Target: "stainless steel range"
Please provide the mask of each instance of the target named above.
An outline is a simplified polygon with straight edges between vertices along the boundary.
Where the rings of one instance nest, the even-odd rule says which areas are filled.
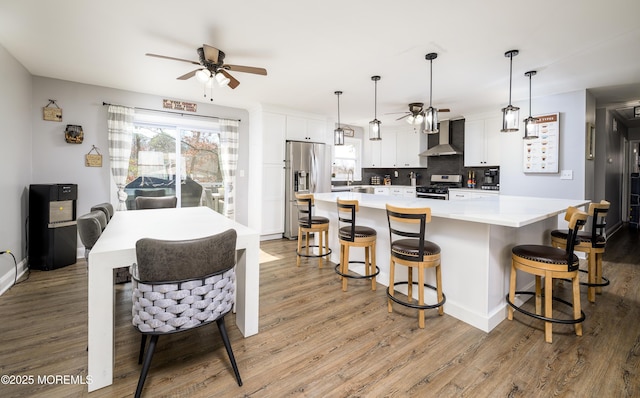
[[[449,200],[449,188],[458,188],[462,187],[462,175],[436,175],[431,176],[430,180],[431,184],[427,186],[420,186],[416,187],[416,197],[421,198],[444,200]]]

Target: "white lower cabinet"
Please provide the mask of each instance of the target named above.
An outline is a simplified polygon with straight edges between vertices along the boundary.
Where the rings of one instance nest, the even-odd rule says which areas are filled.
[[[460,189],[454,188],[449,190],[449,200],[461,200],[475,198],[490,197],[499,195],[499,192],[493,191],[480,190],[472,189]]]
[[[374,194],[410,198],[414,198],[416,194],[416,190],[415,187],[399,186],[386,186],[384,187],[374,187]]]

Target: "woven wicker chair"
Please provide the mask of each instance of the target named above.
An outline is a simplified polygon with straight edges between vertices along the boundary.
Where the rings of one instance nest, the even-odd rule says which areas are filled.
[[[235,230],[228,230],[222,233],[204,238],[180,241],[166,241],[146,238],[139,240],[136,244],[137,263],[132,266],[132,279],[133,325],[142,335],[139,359],[140,364],[144,356],[144,360],[135,396],[140,397],[159,336],[186,331],[211,323],[216,322],[236,377],[238,385],[242,383],[225,326],[224,317],[233,307],[235,300],[235,275],[236,241],[237,235]],[[152,336],[145,355],[146,336]]]

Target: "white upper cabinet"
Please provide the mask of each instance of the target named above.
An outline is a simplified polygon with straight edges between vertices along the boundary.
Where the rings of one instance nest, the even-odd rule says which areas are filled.
[[[282,114],[263,112],[263,144],[262,149],[263,159],[263,163],[270,164],[284,164],[285,153],[286,116]]]
[[[473,167],[496,166],[500,165],[500,141],[501,118],[493,118],[469,121],[465,121],[464,165],[466,167]]]
[[[420,133],[412,130],[389,131],[385,130],[382,135],[382,140],[378,141],[371,141],[365,138],[363,161],[363,167],[370,168],[390,168],[413,167],[426,167],[426,159],[419,156],[422,147]]]
[[[366,168],[370,168],[381,167],[381,151],[382,141],[371,141],[366,136],[363,140],[363,148],[362,163],[362,167]]]
[[[396,167],[424,167],[421,163],[421,158],[419,155],[421,146],[420,143],[420,132],[413,130],[407,131],[399,131],[396,135]]]
[[[315,142],[322,143],[326,143],[326,122],[322,120],[311,119],[297,116],[286,115],[286,139],[289,140]]]

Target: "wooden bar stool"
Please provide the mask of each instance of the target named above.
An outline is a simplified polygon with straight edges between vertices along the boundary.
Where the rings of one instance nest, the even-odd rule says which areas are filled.
[[[590,302],[595,303],[595,299],[596,293],[600,293],[603,286],[609,285],[609,280],[602,275],[602,257],[605,250],[606,242],[606,218],[610,205],[609,201],[603,200],[598,203],[590,203],[588,210],[588,214],[591,218],[591,231],[580,231],[577,235],[577,241],[574,247],[574,251],[583,252],[587,254],[587,270],[579,270],[588,274],[588,282],[581,282],[580,284],[588,287],[588,292],[587,297]],[[563,249],[566,248],[568,232],[567,230],[555,230],[551,231],[552,246]],[[565,217],[565,220],[569,221],[570,216],[568,212]]]
[[[405,306],[418,309],[419,328],[425,328],[424,309],[438,308],[439,316],[444,314],[443,308],[446,298],[442,290],[441,269],[441,251],[438,245],[425,239],[426,233],[426,224],[431,221],[431,208],[402,208],[387,204],[386,206],[390,235],[391,254],[389,276],[389,286],[387,290],[388,304],[388,311],[392,313],[392,301]],[[395,264],[403,265],[408,267],[408,281],[394,282]],[[424,291],[425,287],[436,291],[438,303],[434,304],[425,304]],[[426,268],[435,268],[436,280],[436,287],[425,283],[425,272]],[[395,297],[394,289],[396,285],[407,285],[407,301]],[[412,288],[415,283],[418,288],[418,303],[414,304]],[[418,283],[413,281],[413,267],[418,269]]]
[[[335,268],[336,273],[341,276],[342,284],[342,290],[347,291],[347,278],[360,279],[371,278],[371,289],[376,291],[376,277],[379,273],[379,267],[377,267],[375,257],[377,233],[375,229],[365,226],[357,225],[356,220],[356,215],[359,210],[359,202],[356,200],[345,200],[337,199],[338,213],[338,218],[340,227],[338,232],[340,245],[340,263]],[[349,251],[351,247],[363,247],[365,251],[365,261],[349,261]],[[349,263],[359,263],[365,265],[365,275],[356,275],[349,272]]]
[[[574,324],[575,332],[577,336],[582,336],[582,323],[585,319],[585,313],[581,310],[579,284],[579,260],[573,251],[576,242],[575,237],[586,222],[588,215],[574,207],[570,207],[567,212],[571,213],[568,232],[567,247],[563,249],[542,245],[517,245],[512,250],[512,261],[509,292],[506,298],[509,305],[508,312],[508,319],[512,321],[514,309],[531,317],[545,321],[545,342],[552,343],[552,323]],[[553,297],[553,278],[569,279],[572,281],[573,293],[573,304],[558,297]],[[516,278],[517,270],[535,275],[535,292],[521,291],[516,291]],[[573,308],[573,319],[561,319],[553,317],[552,300],[556,300]],[[535,295],[535,313],[530,312],[515,305],[515,294]],[[541,303],[542,291],[541,280],[544,276],[544,317],[541,313]]]
[[[313,194],[300,194],[296,193],[295,196],[297,201],[299,216],[298,220],[299,224],[298,233],[297,260],[297,266],[300,266],[301,257],[312,258],[319,258],[319,268],[322,268],[323,262],[323,258],[331,254],[332,250],[328,247],[329,237],[329,218],[318,216],[313,216],[312,212],[314,204],[314,199]],[[318,245],[310,245],[310,233],[318,233]],[[318,254],[310,253],[309,248],[318,247]],[[306,245],[302,245],[303,235],[306,240]],[[305,253],[302,253],[302,249],[305,249]]]

